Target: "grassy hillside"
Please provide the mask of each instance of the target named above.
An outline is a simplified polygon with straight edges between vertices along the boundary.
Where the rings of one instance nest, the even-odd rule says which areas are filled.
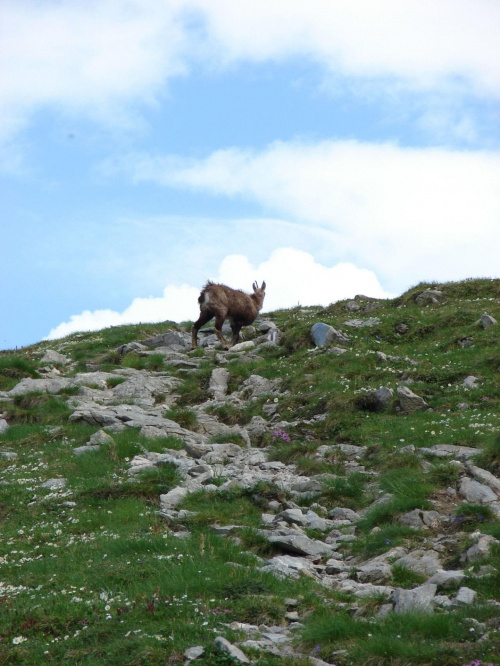
[[[171,330],[189,331],[189,323],[113,327],[0,354],[0,414],[9,426],[0,436],[0,664],[185,664],[184,650],[201,645],[206,650],[193,664],[209,665],[238,663],[212,644],[217,635],[239,644],[250,638],[242,623],[269,627],[293,627],[289,653],[264,651],[257,645],[242,646],[247,658],[257,665],[301,666],[309,663],[348,664],[500,664],[500,501],[470,502],[459,492],[470,463],[500,479],[500,324],[484,328],[479,319],[485,312],[500,322],[500,280],[483,279],[438,285],[420,284],[394,300],[382,301],[356,297],[358,309],[344,301],[326,307],[302,307],[265,314],[281,331],[281,342],[240,353],[200,350],[183,354],[191,366],[183,366],[160,352],[119,354],[117,347]],[[150,438],[133,428],[109,432],[111,439],[81,456],[72,450],[85,445],[100,426],[69,419],[81,395],[116,389],[127,377],[123,370],[142,370],[154,377],[175,377],[178,381],[171,393],[154,392],[154,407],[181,427],[200,435],[202,411],[225,426],[249,428],[252,447],[320,484],[314,492],[298,496],[266,480],[252,486],[192,492],[177,507],[176,525],[160,514],[160,496],[181,484],[180,470],[168,461],[131,476],[128,469],[135,456],[184,450],[183,436]],[[282,510],[293,503],[327,517],[337,506],[357,512],[358,520],[335,528],[347,581],[361,582],[360,565],[397,548],[437,553],[445,570],[463,570],[462,586],[478,593],[470,604],[453,601],[459,585],[437,590],[452,602],[430,612],[382,612],[388,600],[381,592],[361,598],[345,587],[323,585],[312,575],[280,578],[259,568],[280,550],[262,531],[262,514],[273,514],[273,501]],[[229,370],[228,397],[242,391],[251,375],[280,380],[279,393],[238,401],[208,402],[210,376],[217,366]],[[104,385],[66,383],[54,395],[43,391],[9,394],[23,379],[70,378],[90,372],[111,373]],[[352,340],[339,355],[313,345],[309,329],[319,321],[343,331]],[[391,571],[385,584],[403,590],[417,589],[430,577],[390,558]],[[403,385],[422,398],[429,408],[409,414],[401,410],[396,387]],[[477,450],[471,459],[431,456],[429,447],[448,444]],[[414,510],[439,513],[439,522],[418,528],[401,523],[401,517]],[[372,392],[382,386],[393,390],[393,397],[382,411],[374,401]],[[426,288],[443,292],[437,303],[418,304],[415,300]],[[481,557],[464,562],[463,554],[477,542],[489,544]],[[236,430],[205,439],[245,445]],[[41,361],[48,348],[66,355],[69,364]],[[223,466],[213,465],[212,486],[225,484]],[[311,539],[325,541],[325,534],[309,526],[302,531]],[[268,423],[258,435],[250,428],[260,416]],[[366,447],[355,457],[335,445]],[[351,319],[376,320],[361,328],[344,324]],[[321,574],[326,558],[311,558]],[[468,376],[475,376],[475,388],[463,387]],[[324,444],[331,447],[325,455],[317,452]],[[134,395],[120,404],[134,404]]]

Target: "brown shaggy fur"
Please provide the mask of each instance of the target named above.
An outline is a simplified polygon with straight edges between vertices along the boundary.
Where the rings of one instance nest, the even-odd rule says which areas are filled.
[[[197,334],[200,328],[215,316],[215,331],[218,338],[224,348],[228,349],[238,342],[241,328],[252,323],[263,306],[266,285],[264,281],[259,289],[257,282],[253,284],[253,294],[249,295],[240,290],[235,290],[225,285],[218,284],[208,281],[202,290],[198,299],[200,306],[200,317],[192,327],[192,348],[197,349]],[[229,344],[222,335],[222,327],[225,319],[229,319],[233,335]]]

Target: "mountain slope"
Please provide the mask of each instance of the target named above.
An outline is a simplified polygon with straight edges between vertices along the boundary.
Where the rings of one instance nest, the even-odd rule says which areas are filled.
[[[229,351],[221,350],[210,327],[200,332],[201,350],[190,351],[189,323],[117,327],[0,354],[0,513],[4,527],[0,543],[0,653],[2,663],[121,664],[245,663],[266,664],[464,664],[474,659],[499,663],[500,551],[500,425],[499,280],[472,280],[441,285],[421,284],[394,300],[378,301],[361,296],[326,307],[302,307],[264,314],[246,332],[247,341]]]

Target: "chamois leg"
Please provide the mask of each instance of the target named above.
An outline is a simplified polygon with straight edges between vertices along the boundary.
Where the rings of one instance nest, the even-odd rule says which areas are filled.
[[[198,320],[193,324],[191,332],[192,332],[192,349],[197,349],[197,336],[199,329],[213,317],[211,313],[206,311],[202,311]]]
[[[231,343],[231,347],[238,343],[240,336],[241,326],[242,325],[235,322],[231,323],[231,327],[233,335]]]
[[[222,333],[222,327],[225,321],[225,317],[220,315],[216,315],[215,324],[215,332],[224,349],[229,349],[231,345],[228,342],[224,337]]]

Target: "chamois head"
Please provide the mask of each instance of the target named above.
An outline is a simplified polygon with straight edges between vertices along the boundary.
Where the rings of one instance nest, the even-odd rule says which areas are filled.
[[[261,287],[259,288],[257,281],[256,281],[252,284],[254,293],[253,295],[255,299],[259,302],[259,310],[261,309],[264,299],[265,295],[265,291],[266,285],[265,281],[263,282]]]

